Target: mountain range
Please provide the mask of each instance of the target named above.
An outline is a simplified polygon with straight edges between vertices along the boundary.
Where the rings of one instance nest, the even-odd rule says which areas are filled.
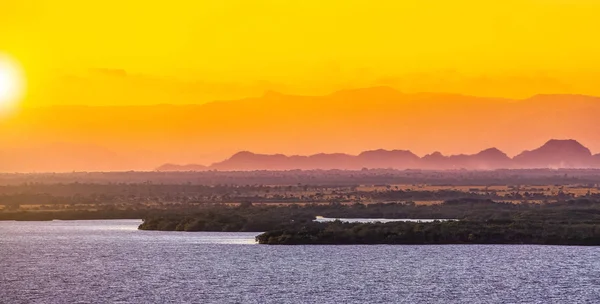
[[[593,155],[590,150],[575,140],[562,140],[552,139],[540,147],[530,151],[524,151],[512,158],[498,149],[490,148],[475,154],[468,155],[464,154],[444,156],[439,151],[420,157],[408,150],[378,150],[366,151],[356,155],[340,153],[327,154],[323,153],[306,156],[288,156],[281,154],[268,155],[249,152],[245,151],[237,153],[225,160],[208,166],[196,165],[182,165],[166,164],[156,169],[160,171],[204,171],[208,170],[227,171],[278,170],[293,170],[298,169],[305,170],[324,169],[359,170],[364,168],[373,169],[417,169],[440,170],[459,169],[476,170],[511,169],[544,168],[600,168],[600,154]]]
[[[550,138],[574,138],[586,143],[591,151],[600,151],[600,125],[596,122],[600,114],[600,97],[562,94],[538,95],[524,99],[510,99],[439,93],[403,93],[388,86],[343,90],[320,96],[302,96],[268,92],[261,96],[242,99],[200,103],[193,99],[176,102],[189,105],[59,106],[23,108],[12,116],[0,118],[0,172],[55,172],[153,170],[160,164],[214,164],[214,168],[249,168],[254,165],[228,165],[239,159],[251,159],[258,164],[263,158],[279,160],[266,162],[264,166],[279,168],[340,167],[344,168],[383,167],[391,166],[425,168],[486,167],[521,166],[523,156],[515,157],[525,148],[539,147]],[[258,157],[245,152],[222,164],[216,164],[239,151],[254,151]],[[271,156],[278,153],[289,155],[312,155],[308,157],[297,156]],[[550,164],[559,166],[560,162],[548,158]],[[512,157],[509,162],[497,149]],[[192,166],[195,171],[204,168]],[[467,155],[482,151],[475,156]],[[495,162],[486,161],[497,157]]]

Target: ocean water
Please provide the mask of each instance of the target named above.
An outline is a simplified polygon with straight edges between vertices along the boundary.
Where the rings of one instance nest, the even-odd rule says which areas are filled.
[[[99,221],[0,222],[0,303],[600,303],[600,247],[581,247],[506,245],[434,245],[412,246],[394,245],[340,246],[268,246],[254,244],[255,233],[158,232],[136,230],[141,221],[130,220]]]

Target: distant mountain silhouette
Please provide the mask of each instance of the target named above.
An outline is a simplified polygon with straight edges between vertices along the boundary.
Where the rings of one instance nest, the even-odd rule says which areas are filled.
[[[514,163],[519,167],[528,168],[582,168],[595,166],[590,150],[574,140],[550,140],[542,146],[534,150],[529,151],[525,151],[513,158]]]
[[[505,153],[496,148],[489,148],[478,153],[474,155],[470,158],[470,163],[466,166],[468,167],[480,169],[489,169],[510,168],[512,167],[511,158]]]
[[[495,148],[490,148],[473,155],[468,155],[464,154],[447,156],[442,155],[440,152],[435,152],[427,155],[422,158],[420,164],[421,166],[416,168],[437,170],[454,169],[488,170],[512,167],[511,160],[505,153]]]
[[[363,152],[356,157],[357,167],[372,168],[381,168],[404,169],[414,168],[419,165],[420,158],[412,152],[404,150],[394,150],[390,151],[379,149],[380,150],[367,151]]]
[[[600,112],[600,97],[579,95],[538,95],[525,99],[494,98],[442,93],[403,93],[388,86],[345,90],[319,96],[302,96],[269,92],[257,97],[197,104],[195,98],[184,99],[192,104],[185,105],[71,106],[24,107],[10,119],[0,119],[0,172],[10,172],[94,170],[120,171],[133,170],[152,170],[159,164],[169,163],[188,164],[192,163],[211,164],[222,160],[241,150],[262,151],[267,154],[306,155],[310,156],[247,157],[252,159],[249,165],[239,157],[208,167],[220,170],[266,167],[274,169],[299,168],[368,168],[372,167],[395,168],[487,168],[552,165],[579,166],[587,165],[587,160],[569,160],[562,164],[550,158],[540,162],[524,156],[516,161],[508,161],[496,150],[474,155],[457,155],[497,147],[511,156],[543,144],[540,140],[554,138],[575,138],[587,142],[591,151],[600,152],[600,124],[596,123]],[[316,154],[322,151],[358,152],[379,147],[387,149],[354,156],[339,154]],[[411,154],[424,155],[433,151],[441,151],[445,154],[416,159]],[[59,141],[66,144],[47,149],[44,144]],[[398,149],[408,149],[412,151],[401,155]]]
[[[243,151],[235,154],[225,161],[214,164],[209,168],[223,171],[238,170],[286,170],[286,164],[289,160],[289,157],[281,154],[271,155],[266,155],[256,154],[247,151]]]
[[[293,170],[298,169],[307,170],[320,169],[327,170],[331,169],[356,170],[364,168],[375,169],[417,169],[440,170],[456,169],[479,170],[530,168],[600,168],[600,154],[592,155],[589,149],[574,140],[560,140],[552,139],[537,149],[523,152],[511,159],[503,152],[496,148],[490,148],[469,156],[465,154],[445,156],[441,152],[436,152],[426,155],[421,158],[409,151],[403,150],[375,150],[363,152],[356,156],[340,153],[328,154],[322,153],[309,156],[286,156],[282,154],[271,155],[257,154],[246,151],[237,153],[228,159],[214,164],[208,167],[200,166],[198,170],[242,171],[259,170]],[[162,171],[180,171],[181,167],[173,165],[164,165],[156,169]],[[193,169],[193,165],[187,165],[186,169]]]
[[[449,161],[449,157],[444,156],[441,152],[437,151],[430,154],[428,154],[422,157],[417,168],[430,169],[438,169],[442,170],[449,169],[450,164]]]
[[[337,169],[341,168],[350,169],[360,169],[356,165],[355,157],[350,155],[340,153],[332,154],[328,154],[322,153],[309,156],[287,156],[280,154],[272,155],[256,154],[245,151],[237,153],[227,160],[213,164],[208,168],[222,171],[241,170],[284,170],[301,169],[305,170],[318,169]]]

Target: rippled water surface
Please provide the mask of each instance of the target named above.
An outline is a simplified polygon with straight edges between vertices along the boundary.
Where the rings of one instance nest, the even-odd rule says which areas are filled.
[[[453,246],[266,246],[254,244],[254,233],[198,233],[137,231],[138,221],[110,221],[0,222],[0,303],[600,303],[600,247],[523,246]]]

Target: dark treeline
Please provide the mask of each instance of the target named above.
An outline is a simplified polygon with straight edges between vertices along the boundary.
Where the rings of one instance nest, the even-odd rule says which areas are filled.
[[[86,172],[64,173],[16,174],[0,174],[0,185],[19,185],[25,183],[65,184],[78,182],[99,184],[124,183],[184,184],[188,183],[196,185],[289,185],[302,184],[338,186],[342,185],[421,184],[444,185],[524,185],[584,184],[595,185],[600,181],[600,169],[538,169],[479,171],[456,170],[450,171],[364,169],[357,171],[331,170],[311,170],[230,172],[226,171],[190,172]]]
[[[250,202],[236,207],[228,206],[211,206],[195,212],[181,213],[174,212],[169,214],[163,213],[146,217],[143,223],[139,228],[145,230],[188,231],[249,231],[260,232],[288,228],[293,229],[313,226],[318,224],[313,222],[316,216],[321,216],[333,218],[362,218],[441,219],[453,219],[480,222],[492,221],[499,222],[509,222],[525,220],[533,222],[564,223],[600,223],[600,201],[584,200],[574,200],[562,203],[540,204],[514,204],[475,199],[460,199],[447,201],[439,205],[389,204],[364,204],[344,205],[336,204],[322,205],[254,206]]]
[[[283,207],[271,206],[253,206],[249,203],[245,203],[239,206],[208,206],[196,212],[187,214],[175,213],[165,213],[145,218],[139,229],[144,230],[179,231],[211,231],[234,232],[259,232],[281,228],[294,223],[309,223],[315,218],[314,209],[310,207],[302,207],[295,205]]]
[[[240,205],[210,204],[195,206],[173,206],[167,209],[149,208],[143,210],[108,208],[93,210],[68,210],[53,212],[30,212],[24,211],[0,213],[0,220],[14,220],[137,219],[142,218],[141,230],[190,231],[263,232],[256,240],[263,244],[498,244],[600,245],[600,200],[581,199],[550,203],[527,203],[517,204],[481,199],[456,199],[433,205],[418,205],[411,203],[345,204],[289,204],[278,206],[244,202]],[[453,219],[457,220],[428,223],[395,222],[391,223],[320,223],[313,221],[318,215],[331,218],[368,218]]]
[[[245,231],[260,232],[285,227],[291,224],[302,224],[311,223],[316,216],[333,217],[362,218],[368,217],[377,218],[445,218],[442,216],[464,216],[463,208],[448,208],[447,213],[440,212],[440,206],[419,206],[412,204],[399,204],[395,203],[383,204],[355,204],[351,205],[333,204],[323,205],[311,204],[303,205],[293,204],[282,206],[252,205],[249,201],[238,206],[211,205],[191,213],[169,212],[144,218],[144,222],[139,228],[144,230],[191,231],[226,231],[230,232]]]
[[[262,244],[292,245],[297,244],[530,244],[575,245],[600,245],[600,201],[574,200],[560,203],[544,204],[506,204],[487,201],[479,202],[472,200],[456,200],[446,202],[439,206],[438,213],[450,216],[454,214],[457,221],[437,221],[426,223],[402,222],[380,223],[343,223],[338,221],[331,223],[309,223],[301,225],[292,225],[267,231],[257,237],[257,241]],[[458,215],[462,212],[463,216]]]
[[[422,223],[407,222],[369,223],[364,224],[335,222],[331,223],[316,223],[309,225],[289,227],[266,232],[256,237],[257,241],[261,244],[283,245],[326,244],[533,244],[556,245],[600,245],[600,225],[596,223],[574,222],[552,222],[518,220],[510,221],[491,221],[457,221]]]

